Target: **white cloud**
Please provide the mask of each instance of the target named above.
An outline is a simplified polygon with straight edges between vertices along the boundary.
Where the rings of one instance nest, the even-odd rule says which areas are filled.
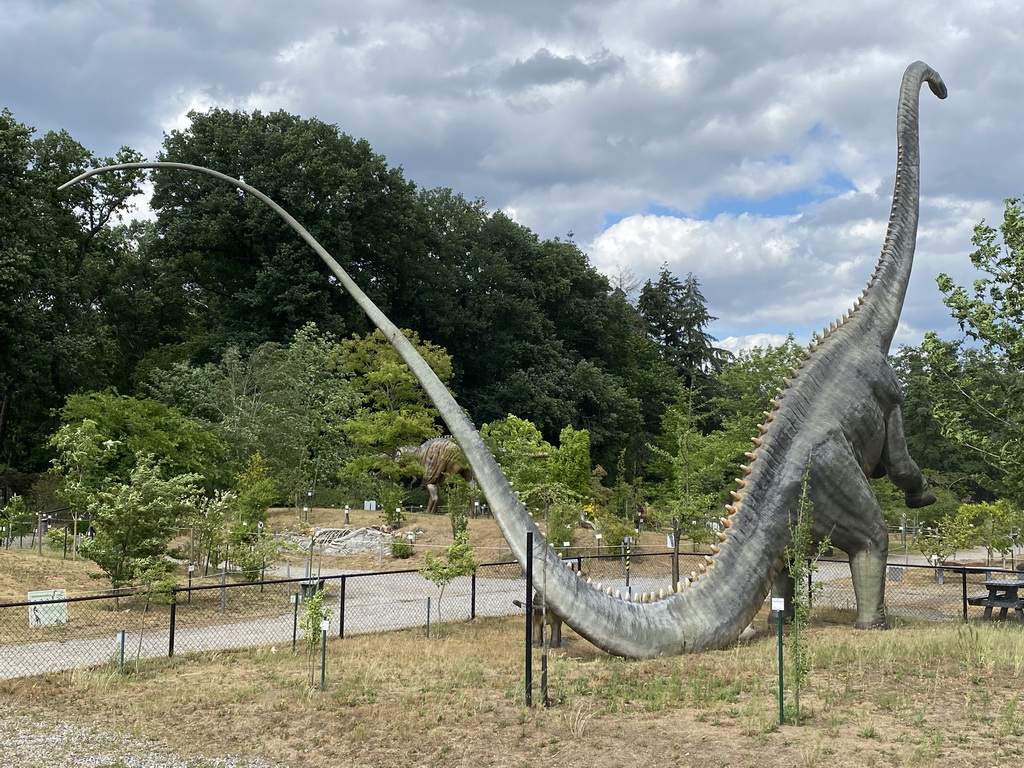
[[[771,334],[759,333],[740,337],[732,336],[719,340],[717,346],[734,354],[759,347],[764,348],[783,344],[788,337],[783,334]]]
[[[698,274],[723,337],[817,328],[842,312],[867,280],[884,232],[895,160],[894,109],[899,78],[908,62],[924,58],[945,76],[951,96],[942,104],[925,92],[922,102],[923,211],[918,263],[898,339],[912,340],[920,330],[951,325],[933,283],[939,270],[969,281],[970,227],[982,217],[997,218],[1004,198],[1021,195],[1024,161],[1018,126],[1024,121],[1024,71],[1018,64],[1024,20],[1013,0],[973,4],[969,16],[958,5],[931,0],[904,4],[866,0],[796,5],[778,0],[709,4],[691,0],[530,0],[501,4],[459,0],[324,0],[287,4],[226,1],[52,3],[7,0],[0,29],[0,65],[5,73],[5,103],[18,119],[42,130],[65,129],[99,155],[111,155],[124,143],[153,157],[165,131],[184,128],[188,109],[282,109],[329,122],[369,142],[422,187],[443,186],[508,210],[544,238],[574,233],[600,267],[624,263],[648,278],[662,265]],[[653,216],[663,210],[679,211],[683,218]]]
[[[279,50],[275,57],[276,61],[288,65],[307,64],[315,60],[319,60],[330,52],[336,41],[337,29],[333,26],[325,29],[317,30],[308,38],[290,41]]]
[[[724,277],[759,272],[793,262],[799,242],[792,217],[773,219],[753,217],[721,215],[710,221],[657,215],[636,215],[625,218],[599,235],[587,249],[593,263],[599,270],[606,271],[614,264],[628,263],[641,275],[655,274],[663,263],[674,273],[693,272],[699,276],[711,272]]]

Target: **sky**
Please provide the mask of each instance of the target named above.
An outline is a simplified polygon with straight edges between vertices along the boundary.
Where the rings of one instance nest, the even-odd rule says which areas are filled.
[[[1024,49],[1024,14],[1018,1],[931,2],[724,0],[291,0],[3,0],[0,5],[0,105],[40,134],[62,128],[98,156],[111,156],[124,144],[155,160],[166,132],[188,129],[188,112],[218,108],[288,112],[320,119],[369,144],[421,188],[446,187],[505,212],[543,238],[570,237],[614,282],[656,280],[663,265],[679,278],[694,273],[715,319],[708,330],[728,349],[778,342],[790,332],[801,342],[845,312],[869,279],[884,236],[894,182],[896,98],[903,70],[920,59],[940,72],[950,92],[946,101],[921,92],[921,218],[915,267],[894,346],[918,343],[929,329],[951,340],[961,335],[934,283],[939,272],[970,285],[973,226],[983,219],[998,225],[1006,198],[1024,196]]]

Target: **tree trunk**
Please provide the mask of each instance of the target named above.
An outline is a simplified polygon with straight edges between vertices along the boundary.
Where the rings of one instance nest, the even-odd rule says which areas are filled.
[[[6,434],[7,424],[7,417],[9,409],[11,396],[9,392],[6,392],[0,402],[0,448],[2,448]]]

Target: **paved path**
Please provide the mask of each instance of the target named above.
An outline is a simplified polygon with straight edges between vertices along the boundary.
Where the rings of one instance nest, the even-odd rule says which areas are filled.
[[[427,599],[431,597],[432,623],[437,623],[437,588],[417,573],[372,573],[324,568],[319,575],[329,580],[327,605],[331,612],[331,636],[338,635],[339,591],[337,577],[346,574],[345,636],[427,625]],[[296,586],[270,585],[267,592],[276,592],[281,604],[280,613],[256,619],[188,628],[186,612],[181,610],[175,633],[175,654],[292,643],[295,612],[287,599]],[[119,637],[114,633],[107,637],[6,645],[0,646],[0,679],[10,679],[118,661],[121,653]],[[521,578],[477,578],[476,612],[478,616],[512,615],[520,612],[512,600],[524,601],[525,583]],[[125,664],[138,656],[145,658],[167,656],[169,648],[169,630],[165,628],[146,632],[141,636],[136,632],[125,633]],[[442,607],[444,622],[469,619],[471,580],[466,576],[447,586]],[[669,588],[669,578],[631,577],[632,592],[653,592]],[[845,563],[831,563],[816,574],[816,580],[827,581],[849,579],[849,570]],[[601,578],[602,585],[625,592],[625,577]],[[924,558],[910,555],[910,564],[926,564]],[[903,557],[893,554],[890,565],[902,565]],[[302,570],[292,569],[292,576],[302,576]],[[278,575],[284,576],[285,569],[280,567]]]
[[[427,620],[427,597],[431,598],[432,622],[437,622],[437,588],[417,573],[350,578],[345,589],[345,636],[424,626]],[[115,634],[109,637],[0,646],[0,679],[11,679],[119,661],[121,654],[120,638]],[[180,611],[175,633],[175,654],[292,643],[296,613],[280,594],[282,610],[279,614],[246,621],[186,628],[187,617]],[[522,600],[525,587],[522,580],[477,578],[476,612],[478,616],[512,615],[520,611],[511,601]],[[138,656],[149,658],[169,655],[169,628],[143,632],[126,632],[124,648],[126,666]],[[455,579],[447,588],[441,608],[445,622],[469,619],[470,578]],[[333,638],[338,632],[338,582],[329,582],[327,604],[331,623],[329,633]],[[333,576],[324,571],[322,577]]]

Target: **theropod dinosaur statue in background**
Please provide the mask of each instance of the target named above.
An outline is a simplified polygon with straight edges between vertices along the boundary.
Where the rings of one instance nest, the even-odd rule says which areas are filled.
[[[449,438],[439,437],[429,439],[419,446],[401,446],[396,453],[395,460],[400,461],[403,456],[411,455],[417,458],[423,468],[420,478],[428,493],[429,499],[426,514],[437,514],[439,501],[438,484],[443,482],[446,475],[460,475],[469,483],[473,484],[473,474],[471,469],[467,466],[457,443]]]
[[[884,627],[884,573],[888,544],[883,516],[866,477],[886,472],[914,507],[932,503],[927,483],[907,453],[900,412],[901,393],[886,356],[899,319],[912,265],[919,211],[918,111],[920,86],[926,81],[940,99],[947,93],[938,73],[919,61],[908,67],[901,86],[897,115],[898,160],[894,199],[884,244],[872,280],[849,314],[808,348],[806,358],[773,402],[733,495],[713,556],[668,594],[641,596],[629,602],[587,584],[565,565],[548,545],[462,408],[400,331],[359,288],[323,247],[286,211],[252,186],[207,168],[175,163],[131,163],[90,170],[63,186],[108,170],[139,168],[178,168],[206,173],[257,197],[270,207],[312,247],[371,320],[391,342],[424,387],[463,452],[510,547],[521,564],[527,560],[527,533],[534,532],[532,556],[545,571],[544,596],[550,608],[577,632],[610,653],[630,657],[649,657],[721,647],[732,643],[760,609],[772,583],[782,568],[805,465],[809,467],[815,531],[849,553],[857,603],[857,627]]]

